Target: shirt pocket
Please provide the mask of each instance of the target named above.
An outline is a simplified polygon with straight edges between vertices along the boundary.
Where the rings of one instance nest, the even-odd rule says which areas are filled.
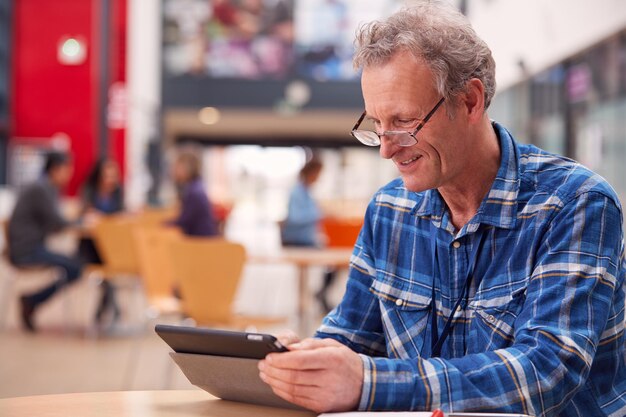
[[[467,347],[467,354],[487,352],[511,346],[515,340],[515,323],[525,301],[526,285],[518,286],[511,285],[501,296],[496,295],[491,297],[487,294],[477,297],[469,306],[474,313],[470,326]]]
[[[375,280],[369,290],[378,298],[381,315],[381,319],[386,338],[387,355],[391,358],[399,358],[404,359],[420,357],[427,333],[431,299],[430,295],[421,294],[415,290],[415,285],[405,281]]]

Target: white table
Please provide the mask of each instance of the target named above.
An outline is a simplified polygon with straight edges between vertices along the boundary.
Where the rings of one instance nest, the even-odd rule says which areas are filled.
[[[350,260],[353,250],[352,248],[321,248],[323,249],[305,247],[299,248],[286,247],[275,253],[268,254],[250,255],[248,261],[255,263],[264,263],[269,264],[281,263],[292,264],[296,266],[298,270],[298,314],[299,332],[303,335],[309,335],[306,317],[309,311],[311,298],[308,290],[309,272],[310,267],[319,266],[333,267],[339,269],[348,268],[350,264]]]

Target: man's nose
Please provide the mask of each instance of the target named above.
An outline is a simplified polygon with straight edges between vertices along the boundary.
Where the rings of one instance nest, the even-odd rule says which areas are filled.
[[[396,145],[392,139],[385,135],[383,135],[379,138],[381,143],[379,149],[380,156],[385,159],[391,159],[397,151],[398,145]]]

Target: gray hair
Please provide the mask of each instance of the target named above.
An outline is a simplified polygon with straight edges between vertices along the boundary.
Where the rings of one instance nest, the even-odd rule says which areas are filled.
[[[447,103],[464,91],[469,80],[475,78],[479,79],[484,85],[485,110],[487,109],[495,92],[495,64],[490,49],[483,40],[478,37],[465,16],[451,6],[440,1],[421,1],[394,14],[385,20],[372,22],[362,26],[358,31],[355,43],[354,68],[358,69],[373,65],[383,65],[398,51],[407,51],[428,65],[435,77],[435,86],[440,95],[445,98]]]

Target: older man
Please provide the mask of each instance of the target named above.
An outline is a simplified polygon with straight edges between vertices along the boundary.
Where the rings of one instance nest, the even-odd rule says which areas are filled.
[[[490,120],[486,112],[495,89],[495,67],[490,50],[460,13],[434,2],[422,2],[381,22],[375,22],[363,28],[358,36],[355,63],[361,69],[365,112],[351,133],[363,144],[380,147],[381,156],[394,162],[402,177],[383,187],[371,200],[355,250],[345,296],[340,305],[326,317],[315,338],[290,345],[292,352],[269,355],[259,366],[262,377],[280,397],[315,410],[421,410],[513,412],[542,416],[626,416],[626,360],[624,332],[624,278],[621,206],[613,189],[599,176],[571,160],[547,153],[533,146],[518,144],[504,127]],[[364,117],[373,120],[375,132],[360,128]]]

